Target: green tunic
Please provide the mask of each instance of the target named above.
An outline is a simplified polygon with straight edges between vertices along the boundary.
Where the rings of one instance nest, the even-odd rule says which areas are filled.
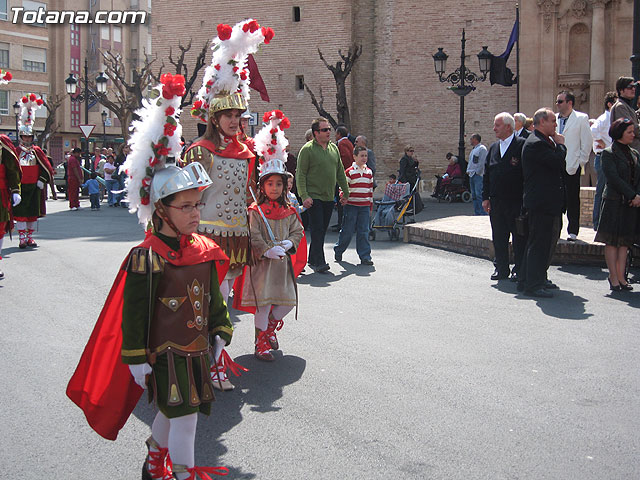
[[[145,352],[147,342],[147,330],[149,319],[149,293],[148,274],[135,273],[129,266],[124,289],[122,361],[127,364],[140,364],[148,361]],[[177,406],[167,406],[169,377],[167,354],[157,355],[156,363],[152,366],[157,395],[155,399],[159,409],[170,419],[198,412],[210,414],[210,403],[203,401],[199,406],[191,407],[188,401],[189,397],[187,361],[192,362],[193,372],[199,397],[202,397],[201,384],[201,367],[199,358],[187,358],[174,354],[175,367],[178,383],[183,402]],[[233,330],[225,303],[220,292],[215,262],[211,262],[211,275],[208,326],[210,343],[213,344],[214,336],[219,335],[229,345]],[[157,236],[173,250],[178,250],[178,239],[156,233]],[[160,278],[163,272],[153,274],[152,294],[154,298]],[[207,370],[210,366],[209,357],[204,356]]]
[[[20,183],[20,171],[15,154],[2,144],[0,144],[1,150],[0,164],[4,165],[5,169],[5,175],[8,193],[8,200],[11,205],[12,202],[12,194],[15,193],[21,194]],[[10,219],[10,210],[1,204],[3,203],[0,200],[0,223],[8,222]],[[0,235],[2,233],[1,229],[4,228],[0,225]]]

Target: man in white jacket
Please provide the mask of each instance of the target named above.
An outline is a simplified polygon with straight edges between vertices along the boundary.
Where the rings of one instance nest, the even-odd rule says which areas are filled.
[[[557,132],[565,137],[565,145],[567,149],[566,160],[566,173],[565,180],[567,199],[568,235],[568,241],[576,241],[579,230],[580,216],[580,184],[581,168],[588,162],[593,142],[588,115],[574,110],[575,97],[570,91],[561,91],[557,96],[556,104],[558,109],[557,120]]]

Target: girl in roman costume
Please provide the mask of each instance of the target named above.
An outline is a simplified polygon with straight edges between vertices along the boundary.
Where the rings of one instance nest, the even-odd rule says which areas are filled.
[[[2,258],[1,254],[4,237],[6,233],[10,233],[13,228],[13,213],[12,208],[18,205],[21,200],[21,180],[22,172],[17,157],[15,149],[10,139],[5,135],[0,135],[0,147],[1,151],[0,158],[0,261]],[[11,73],[0,69],[0,85],[9,83],[12,78]],[[4,273],[0,270],[0,279],[4,278]]]
[[[288,173],[285,166],[287,140],[282,130],[290,127],[290,122],[279,109],[265,113],[263,120],[265,125],[255,137],[256,150],[261,159],[259,178],[259,191],[257,199],[249,208],[249,217],[251,249],[254,260],[253,264],[247,267],[242,278],[242,288],[234,289],[234,307],[254,313],[255,331],[255,356],[262,361],[273,361],[272,349],[277,350],[279,346],[276,331],[282,328],[284,318],[297,304],[297,289],[295,279],[306,262],[306,244],[298,251],[304,232],[302,224],[295,209],[288,201],[287,189]]]
[[[146,387],[158,408],[147,444],[148,454],[142,469],[142,480],[209,478],[208,474],[227,475],[227,469],[222,467],[197,467],[193,464],[197,413],[209,414],[214,397],[210,374],[210,347],[221,349],[230,342],[233,330],[219,286],[228,268],[228,259],[213,241],[196,233],[203,205],[202,194],[212,184],[209,176],[198,162],[181,169],[167,161],[167,157],[179,157],[181,128],[178,122],[179,106],[184,91],[184,76],[165,74],[137,114],[141,119],[133,122],[132,151],[122,168],[128,175],[126,186],[130,211],[137,212],[141,224],[148,229],[146,239],[131,251],[123,263],[77,369],[67,388],[67,395],[83,409],[91,427],[106,438],[114,440]]]
[[[41,148],[33,144],[34,138],[33,125],[36,110],[42,107],[43,101],[31,92],[21,98],[21,113],[19,119],[19,127],[20,143],[17,148],[17,155],[22,171],[21,202],[14,207],[13,213],[19,235],[19,248],[24,249],[28,247],[38,247],[32,237],[37,225],[38,218],[46,216],[46,185],[52,181],[54,172],[46,155]]]
[[[192,107],[191,114],[207,124],[205,133],[190,146],[183,158],[185,163],[200,162],[212,179],[213,185],[205,193],[203,199],[206,205],[202,211],[198,231],[216,242],[229,257],[231,267],[220,287],[226,302],[234,280],[241,274],[243,268],[250,260],[247,206],[252,202],[248,187],[256,187],[256,169],[255,156],[247,146],[241,142],[240,117],[247,108],[249,96],[249,73],[247,67],[247,55],[256,52],[261,43],[268,43],[273,37],[273,30],[259,25],[257,21],[250,19],[241,22],[232,27],[221,23],[217,28],[218,37],[212,41],[213,56],[211,65],[205,70],[203,84]],[[215,387],[227,390],[234,389],[225,372],[228,366],[236,374],[237,370],[226,352],[221,352],[222,358],[215,358],[217,366],[211,372]]]

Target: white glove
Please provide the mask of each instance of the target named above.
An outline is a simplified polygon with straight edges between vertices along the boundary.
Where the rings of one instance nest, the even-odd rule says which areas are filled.
[[[214,341],[214,358],[216,363],[218,363],[220,358],[220,356],[226,344],[225,340],[224,340],[218,335],[216,335]]]
[[[281,245],[285,251],[287,251],[293,247],[293,243],[289,240],[285,240],[281,242]]]
[[[449,177],[449,174],[445,173],[443,176],[443,178],[445,178]]]
[[[37,183],[37,187],[42,190],[43,188],[44,190],[44,183],[42,181],[38,180]]]
[[[13,193],[12,196],[13,206],[17,206],[21,202],[21,198],[20,194],[16,193]]]
[[[266,258],[273,259],[279,259],[285,256],[285,251],[283,247],[279,245],[276,245],[268,250],[263,254]]]
[[[129,365],[130,371],[135,381],[138,385],[144,389],[146,389],[146,375],[152,372],[151,366],[147,363],[142,363],[144,364]]]

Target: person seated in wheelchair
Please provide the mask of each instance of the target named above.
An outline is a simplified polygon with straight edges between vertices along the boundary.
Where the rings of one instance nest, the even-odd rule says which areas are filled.
[[[463,177],[462,171],[458,161],[458,157],[449,152],[446,156],[448,164],[445,174],[441,176],[436,175],[437,181],[432,197],[438,198],[444,196],[447,190],[447,186],[451,184],[454,179]]]

